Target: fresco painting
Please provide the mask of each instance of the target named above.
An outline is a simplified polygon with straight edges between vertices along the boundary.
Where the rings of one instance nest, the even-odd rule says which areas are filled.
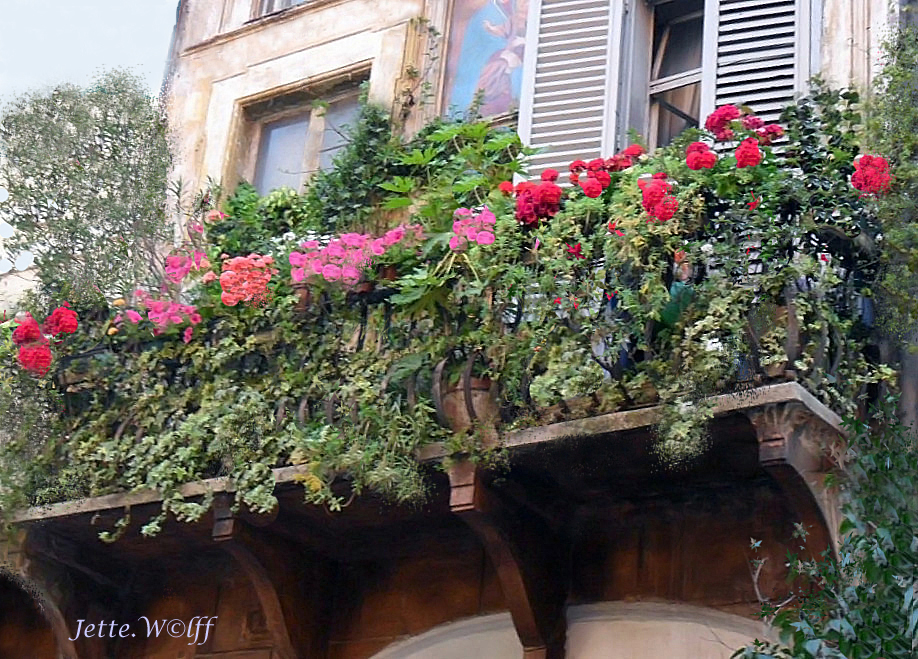
[[[466,111],[473,101],[478,90],[483,90],[483,99],[480,111],[483,116],[490,117],[508,113],[519,106],[522,83],[522,73],[529,0],[457,0],[454,5],[448,40],[448,47],[443,97],[443,113],[452,115]]]

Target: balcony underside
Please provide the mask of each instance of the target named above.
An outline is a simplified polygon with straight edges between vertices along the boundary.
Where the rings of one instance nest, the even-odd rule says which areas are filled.
[[[486,471],[460,461],[447,472],[435,468],[436,449],[428,449],[431,490],[426,504],[412,508],[390,505],[370,497],[357,497],[340,513],[304,504],[294,467],[276,470],[279,507],[270,515],[232,514],[226,480],[187,485],[186,496],[195,497],[207,487],[219,493],[214,511],[198,523],[169,522],[155,539],[141,538],[136,530],[159,510],[155,493],[112,495],[29,510],[19,517],[20,541],[6,545],[7,558],[45,602],[46,633],[66,648],[62,633],[72,637],[76,620],[220,616],[216,634],[197,653],[273,648],[274,657],[369,657],[387,645],[452,620],[509,610],[527,657],[563,656],[566,605],[639,598],[680,601],[751,616],[759,607],[749,567],[749,538],[760,539],[767,561],[759,580],[761,594],[781,596],[783,557],[796,521],[810,527],[810,546],[814,555],[832,543],[836,510],[818,481],[829,465],[826,457],[840,435],[837,418],[794,383],[771,386],[743,399],[719,398],[709,451],[690,468],[670,472],[657,464],[652,452],[653,407],[516,432],[504,438],[510,449],[507,469]],[[175,640],[138,637],[115,648],[110,640],[77,640],[70,649],[80,657],[104,649],[125,657],[166,656]],[[132,524],[124,538],[109,546],[98,541],[97,532],[110,528],[129,506]],[[27,624],[0,610],[0,633],[26,638]]]

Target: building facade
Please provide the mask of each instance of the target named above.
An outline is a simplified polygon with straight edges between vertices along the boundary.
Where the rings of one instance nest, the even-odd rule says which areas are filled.
[[[783,593],[783,557],[797,521],[809,527],[813,546],[834,544],[839,515],[833,494],[821,484],[842,431],[839,418],[793,381],[765,387],[753,398],[718,397],[712,449],[690,472],[664,475],[655,470],[650,450],[654,408],[636,409],[509,434],[511,470],[500,478],[467,462],[431,474],[432,496],[422,509],[400,509],[367,497],[335,515],[303,504],[294,467],[277,470],[279,507],[268,516],[232,511],[225,497],[232,485],[221,479],[186,487],[189,498],[213,490],[218,500],[212,515],[196,524],[169,523],[153,541],[131,535],[110,546],[100,543],[96,533],[130,510],[135,525],[155,514],[157,494],[113,495],[30,510],[19,517],[19,536],[0,546],[11,572],[0,583],[0,657],[285,659],[302,658],[394,659],[507,658],[728,657],[737,646],[769,633],[756,618],[761,597]],[[882,33],[897,17],[882,0],[269,0],[181,0],[167,79],[179,177],[196,189],[213,179],[228,185],[251,180],[262,193],[282,185],[301,189],[311,174],[330,165],[365,84],[370,99],[390,107],[409,136],[433,117],[465,110],[477,96],[483,116],[517,127],[525,142],[545,150],[533,159],[534,170],[610,154],[628,143],[632,128],[657,147],[725,103],[747,104],[770,121],[819,73],[835,85],[868,85],[876,71]],[[78,621],[131,623],[131,636],[76,636]],[[218,620],[209,639],[197,645],[185,631],[194,617]],[[142,620],[182,621],[183,634],[148,633]],[[749,538],[759,539],[766,562],[758,575],[751,573]],[[443,457],[435,446],[419,458],[433,463]]]

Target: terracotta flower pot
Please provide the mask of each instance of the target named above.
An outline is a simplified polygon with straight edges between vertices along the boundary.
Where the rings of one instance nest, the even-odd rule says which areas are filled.
[[[388,264],[390,265],[383,265],[379,266],[377,271],[379,279],[383,281],[395,281],[398,277],[397,267],[394,265]]]
[[[468,413],[463,386],[461,384],[446,386],[443,395],[443,407],[451,428],[457,432],[464,431],[471,427],[472,421]],[[493,422],[497,417],[499,411],[497,402],[491,394],[492,381],[487,378],[470,378],[472,396],[471,401],[479,421],[484,422]]]
[[[353,293],[360,295],[364,295],[369,293],[373,291],[376,285],[372,282],[366,281],[368,282],[361,282],[355,285],[353,289]]]
[[[443,373],[447,360],[443,360],[435,367],[433,389],[434,401],[440,423],[458,433],[464,432],[475,426],[482,432],[484,446],[489,447],[496,446],[499,440],[496,425],[499,414],[499,406],[497,398],[497,388],[491,379],[471,377],[471,361],[474,355],[467,364],[465,372],[457,385],[446,385],[443,381]]]
[[[313,297],[312,294],[312,289],[306,284],[294,284],[293,289],[298,296],[298,300],[295,304],[295,309],[299,312],[304,312],[311,306]]]

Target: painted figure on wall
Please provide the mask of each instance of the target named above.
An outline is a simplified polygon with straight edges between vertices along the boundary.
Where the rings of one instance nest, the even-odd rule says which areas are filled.
[[[480,113],[486,117],[504,114],[518,107],[522,83],[522,71],[529,0],[455,0],[449,32],[448,48],[444,86],[444,113],[451,114],[468,110],[479,88],[484,91]]]

